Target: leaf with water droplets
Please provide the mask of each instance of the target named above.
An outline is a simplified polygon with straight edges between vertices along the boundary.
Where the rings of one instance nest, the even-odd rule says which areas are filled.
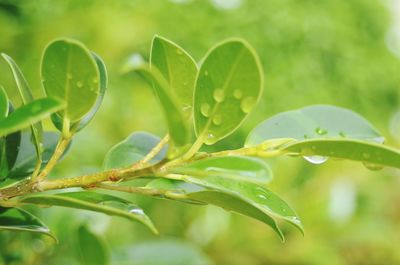
[[[323,157],[330,157],[353,160],[363,162],[368,168],[377,170],[383,166],[387,166],[391,167],[400,168],[400,150],[385,146],[385,145],[367,141],[344,139],[318,139],[306,140],[298,142],[295,142],[283,147],[282,151],[291,154],[300,155],[308,157],[312,157],[316,156]]]
[[[112,147],[106,155],[104,161],[103,166],[105,169],[122,168],[131,166],[146,156],[161,140],[158,136],[145,132],[136,132],[133,133],[123,141]],[[151,165],[157,163],[164,159],[166,155],[168,147],[164,146],[160,152],[150,161]]]
[[[91,231],[89,229],[86,225],[82,225],[78,227],[77,236],[77,247],[78,257],[82,265],[105,265],[110,264],[110,255],[109,250],[102,238],[98,236]]]
[[[208,52],[200,68],[195,86],[194,113],[195,130],[198,137],[203,139],[206,144],[212,144],[227,136],[237,129],[237,128],[254,107],[261,96],[263,79],[261,66],[258,58],[256,54],[249,44],[241,40],[234,39],[223,42],[217,45]]]
[[[11,70],[23,103],[24,104],[34,101],[33,95],[31,90],[22,72],[14,60],[9,56],[3,53],[2,52],[2,57],[6,60]],[[43,128],[41,122],[37,122],[31,126],[32,135],[32,139],[35,145],[37,156],[40,161],[41,159],[41,151],[42,153],[41,147],[43,139],[42,140]]]
[[[65,104],[62,102],[53,98],[47,97],[49,98],[44,98],[35,100],[17,109],[13,112],[6,118],[0,121],[0,136],[8,135],[9,134],[20,130],[30,126],[35,123],[42,120],[51,114],[64,108]]]
[[[162,37],[156,35],[153,39],[152,43],[150,61],[151,67],[155,66],[157,68],[168,83],[169,92],[176,98],[181,108],[187,116],[190,116],[192,110],[194,85],[197,72],[197,67],[195,62],[191,56],[184,50],[176,44]]]
[[[223,178],[229,181],[229,180],[251,182],[261,185],[265,185],[272,180],[272,172],[267,163],[262,159],[238,156],[227,156],[225,157],[217,157],[200,160],[172,169],[171,172],[181,174],[199,177],[212,176]]]
[[[49,228],[40,220],[35,216],[28,212],[20,208],[5,208],[0,206],[0,231],[2,230],[19,231],[17,232],[23,231],[43,234],[51,237],[57,241],[55,237],[51,234]]]
[[[35,204],[45,206],[58,206],[100,212],[109,215],[123,217],[133,221],[137,221],[145,225],[155,233],[158,233],[150,219],[141,209],[124,199],[106,194],[96,192],[82,191],[77,192],[66,192],[54,194],[33,194],[22,197],[19,201],[23,203]]]
[[[280,113],[266,120],[257,126],[249,135],[246,141],[247,146],[257,145],[267,140],[277,138],[292,138],[297,140],[301,140],[319,138],[339,138],[367,140],[382,143],[384,139],[379,133],[376,128],[372,125],[364,118],[358,114],[347,109],[326,105],[315,105],[296,110]]]
[[[79,122],[87,116],[96,105],[101,88],[100,81],[100,71],[95,59],[90,51],[82,43],[69,39],[60,39],[50,43],[45,50],[42,60],[41,71],[43,85],[47,95],[66,101],[66,106],[65,110],[56,114],[63,120],[66,120],[72,124]]]

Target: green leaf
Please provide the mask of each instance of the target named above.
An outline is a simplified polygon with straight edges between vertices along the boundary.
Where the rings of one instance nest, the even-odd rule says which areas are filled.
[[[120,168],[129,167],[143,158],[159,143],[161,139],[159,137],[149,133],[143,132],[135,132],[128,137],[123,141],[114,146],[106,155],[103,166],[106,169]],[[149,162],[155,164],[159,162],[165,158],[168,147],[164,146],[160,152]]]
[[[69,39],[62,39],[51,42],[46,48],[42,59],[41,72],[43,85],[47,95],[65,101],[67,106],[64,111],[57,113],[58,115],[72,124],[81,120],[91,111],[97,100],[100,90],[100,73],[96,61],[89,50],[82,43]]]
[[[20,231],[24,231],[43,234],[47,235],[51,237],[56,240],[56,239],[50,232],[49,228],[44,224],[35,216],[28,212],[20,208],[5,208],[0,206],[0,230]]]
[[[12,72],[23,103],[24,104],[34,101],[33,95],[31,90],[22,72],[18,66],[12,58],[6,54],[2,53],[3,58],[5,59],[9,66]],[[32,134],[32,139],[35,145],[37,155],[40,160],[41,158],[41,154],[42,150],[41,149],[43,133],[43,127],[40,121],[31,126]]]
[[[314,158],[317,162],[322,161],[328,157],[347,159],[364,162],[367,167],[371,169],[377,169],[381,166],[388,166],[398,168],[400,168],[400,150],[384,146],[384,145],[366,141],[346,139],[315,139],[311,140],[307,140],[293,143],[283,148],[283,151],[291,154],[304,156],[308,158],[307,161],[313,162]]]
[[[29,103],[17,109],[13,112],[5,119],[0,122],[0,137],[17,131],[25,128],[45,118],[51,114],[64,108],[64,104],[58,100],[51,98],[42,98]]]
[[[229,156],[225,157],[217,157],[200,160],[171,170],[175,173],[199,177],[213,176],[223,178],[227,180],[251,182],[261,185],[265,185],[272,180],[272,172],[268,165],[262,159],[237,156]]]
[[[194,115],[195,129],[197,136],[207,144],[212,144],[227,136],[237,129],[251,110],[253,109],[261,96],[263,84],[262,69],[258,58],[252,47],[242,40],[230,40],[220,43],[209,51],[204,60],[199,71],[196,83],[194,97]]]
[[[175,146],[183,146],[187,145],[190,141],[190,132],[188,123],[184,116],[182,111],[174,96],[170,93],[168,83],[156,67],[151,67],[151,69],[147,66],[143,65],[138,68],[134,70],[139,73],[149,84],[153,84],[153,87],[160,102],[164,115],[166,119],[170,136]]]
[[[0,181],[5,179],[9,177],[9,173],[14,166],[16,162],[18,155],[20,151],[21,139],[21,130],[6,136],[5,138],[0,138],[2,142],[2,146],[4,154],[1,158],[0,161],[2,169],[2,174],[0,178]],[[36,159],[36,154],[34,150],[33,149],[33,154]]]
[[[20,199],[20,202],[25,203],[37,204],[45,206],[59,206],[86,210],[98,212],[113,216],[119,216],[134,221],[142,223],[155,233],[158,233],[148,216],[139,208],[134,205],[130,202],[121,198],[96,192],[80,191],[82,192],[68,192],[53,194],[38,194],[28,195]]]
[[[22,136],[18,154],[14,165],[11,169],[8,177],[15,179],[20,179],[27,176],[33,172],[35,168],[37,162],[37,158],[35,153],[35,149],[30,140],[32,135],[28,133],[22,133]],[[41,167],[45,166],[53,154],[55,150],[59,140],[61,136],[59,132],[44,132],[44,137],[42,159],[42,163]],[[61,160],[69,150],[70,145],[69,145],[58,162],[62,161]]]
[[[155,66],[157,68],[168,83],[169,92],[177,99],[181,108],[187,116],[190,116],[192,112],[193,98],[194,85],[198,69],[194,60],[186,51],[176,44],[171,41],[156,35],[152,41],[150,61],[151,67]]]
[[[259,144],[267,140],[277,138],[291,138],[299,140],[318,138],[344,138],[366,140],[374,141],[382,143],[384,139],[375,128],[365,119],[358,114],[346,109],[327,105],[315,105],[296,110],[290,111],[278,114],[266,120],[257,126],[249,135],[246,141],[246,145],[250,146]]]
[[[81,225],[78,229],[77,234],[77,244],[79,256],[80,263],[83,265],[105,265],[110,264],[110,255],[109,250],[106,246],[105,242],[100,238],[89,230],[85,225]]]
[[[0,121],[5,118],[8,114],[9,105],[8,100],[7,94],[2,86],[0,86]]]

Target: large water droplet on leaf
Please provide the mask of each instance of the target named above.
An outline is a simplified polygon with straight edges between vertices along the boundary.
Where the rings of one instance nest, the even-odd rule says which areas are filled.
[[[328,133],[327,130],[323,129],[319,127],[317,128],[315,129],[317,130],[315,130],[318,135],[324,135]]]
[[[83,87],[83,83],[80,81],[79,80],[76,84],[78,88],[82,88]]]
[[[252,109],[254,106],[256,102],[256,99],[253,97],[245,97],[241,102],[241,106],[240,104],[241,110],[245,113],[249,113]]]
[[[214,116],[212,120],[213,124],[218,125],[220,125],[222,122],[222,116],[218,114]]]
[[[204,103],[203,105],[202,103],[200,110],[202,115],[206,116],[204,117],[209,117],[210,113],[210,109],[211,109],[210,105],[206,103]]]
[[[214,144],[217,140],[214,134],[212,133],[208,133],[205,138],[204,141],[205,144],[210,145]]]
[[[213,94],[213,97],[216,102],[220,102],[224,101],[225,97],[225,94],[223,90],[221,89],[216,89]]]
[[[372,171],[377,171],[383,169],[383,166],[380,165],[367,162],[363,162],[363,165],[368,169]]]
[[[327,161],[328,159],[328,157],[320,156],[303,156],[304,159],[313,164],[321,164]]]
[[[233,93],[234,98],[239,99],[241,99],[243,95],[242,91],[239,89],[235,89]]]

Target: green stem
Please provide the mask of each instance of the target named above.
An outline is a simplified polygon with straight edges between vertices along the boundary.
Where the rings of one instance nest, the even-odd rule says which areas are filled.
[[[137,169],[144,168],[161,150],[168,142],[169,140],[169,135],[166,135],[148,154],[142,159],[134,164],[131,168],[133,169]]]

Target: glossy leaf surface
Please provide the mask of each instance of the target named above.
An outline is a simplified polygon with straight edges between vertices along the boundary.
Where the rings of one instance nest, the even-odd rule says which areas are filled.
[[[130,166],[137,162],[143,158],[159,143],[161,139],[159,137],[149,133],[143,132],[137,132],[133,133],[123,141],[114,146],[107,154],[105,158],[103,166],[105,169],[122,168]],[[155,164],[165,158],[167,151],[167,146],[164,146],[160,152],[149,162]]]
[[[66,103],[66,108],[63,112],[59,112],[58,115],[66,118],[72,123],[79,121],[91,110],[96,103],[100,90],[100,76],[97,64],[90,51],[82,43],[69,39],[60,39],[49,44],[44,53],[42,60],[41,72],[42,76],[42,82],[47,95],[65,101]]]
[[[78,228],[77,235],[77,245],[80,263],[80,264],[85,265],[105,265],[110,264],[110,256],[109,251],[106,246],[103,240],[95,234],[89,230],[87,226],[82,225]]]
[[[200,68],[195,86],[194,103],[194,112],[195,130],[198,137],[201,137],[206,144],[212,144],[232,133],[244,120],[254,107],[258,101],[261,95],[263,82],[261,66],[258,57],[249,44],[241,40],[229,40],[215,46],[206,56]]]
[[[121,198],[96,192],[81,191],[83,192],[67,192],[55,194],[41,194],[27,195],[19,200],[23,203],[37,204],[45,206],[59,206],[87,210],[102,213],[113,216],[119,216],[134,221],[140,222],[144,224],[155,233],[158,233],[148,216],[139,208],[134,205],[130,202]]]
[[[47,117],[51,114],[64,108],[64,104],[58,100],[51,98],[42,98],[29,103],[17,109],[13,112],[5,119],[0,122],[0,136],[6,135],[28,127],[33,124]]]
[[[184,50],[176,44],[160,36],[155,36],[152,41],[151,56],[150,63],[152,68],[154,66],[157,68],[168,83],[169,90],[171,93],[177,100],[182,110],[190,116],[191,110],[192,110],[194,85],[197,73],[197,67],[195,62],[191,56]]]

